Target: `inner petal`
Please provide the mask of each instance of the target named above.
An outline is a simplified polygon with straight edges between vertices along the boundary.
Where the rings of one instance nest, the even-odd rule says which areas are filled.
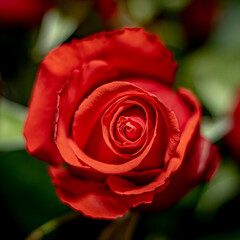
[[[155,116],[154,111],[148,103],[142,99],[137,97],[130,97],[119,101],[112,105],[105,113],[102,119],[102,124],[103,130],[106,134],[103,133],[106,142],[111,149],[116,153],[122,155],[123,153],[125,157],[133,157],[133,155],[139,154],[144,147],[148,142],[149,136],[151,140],[154,123]]]
[[[60,114],[61,107],[65,102],[61,103],[56,125],[57,129],[56,134],[56,140],[55,140],[59,150],[63,156],[65,161],[71,165],[77,167],[82,167],[84,164],[100,172],[107,174],[121,174],[137,168],[143,162],[150,151],[158,133],[158,129],[156,125],[162,117],[158,110],[157,99],[153,96],[143,91],[132,84],[118,81],[114,81],[103,85],[96,89],[86,98],[82,101],[74,115],[71,131],[71,136],[66,135],[69,131],[68,126],[64,120],[64,114]],[[117,141],[112,140],[112,130],[115,123],[119,116],[127,107],[123,109],[118,114],[114,114],[126,103],[141,107],[146,117],[146,126],[139,140],[143,140],[136,145],[138,151],[130,153],[122,152],[121,148],[117,145]],[[106,162],[102,160],[106,155],[105,150],[103,154],[91,156],[86,152],[86,148],[87,143],[92,142],[90,137],[94,137],[96,143],[90,152],[95,152],[95,148],[100,149],[98,145],[98,137],[92,135],[93,130],[98,122],[99,124],[97,129],[101,136],[102,142],[105,142],[109,149],[124,161],[117,162]],[[119,152],[116,147],[119,147]],[[132,141],[133,145],[136,143]]]
[[[142,128],[141,124],[140,124],[129,117],[120,116],[117,122],[117,128],[116,128],[119,133],[120,134],[125,138],[131,141],[136,141],[141,136],[142,132]]]
[[[137,140],[141,137],[146,124],[146,116],[144,111],[141,107],[137,105],[132,105],[134,106],[128,107],[129,108],[123,110],[119,115],[114,125],[113,132],[114,137],[118,142],[122,143],[131,141],[132,142],[136,141]]]

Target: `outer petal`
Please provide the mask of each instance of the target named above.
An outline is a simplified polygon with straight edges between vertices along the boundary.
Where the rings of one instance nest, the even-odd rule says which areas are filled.
[[[174,82],[174,78],[177,65],[174,61],[172,53],[164,47],[156,35],[152,35],[139,28],[124,28],[124,29],[101,33],[93,35],[80,41],[77,40],[71,43],[76,44],[77,48],[82,50],[80,53],[83,60],[101,59],[108,62],[121,73],[121,77],[143,77],[156,79],[160,82],[171,86]]]
[[[178,92],[179,97],[181,97],[191,113],[191,115],[185,126],[180,139],[180,142],[176,150],[176,156],[171,159],[166,170],[170,183],[165,190],[161,191],[155,195],[151,205],[142,205],[139,209],[154,210],[161,210],[169,207],[176,203],[179,199],[191,189],[201,182],[209,180],[216,170],[220,157],[217,148],[208,141],[204,139],[200,136],[199,125],[201,113],[200,105],[194,96],[187,90],[181,88]]]
[[[157,211],[165,209],[173,205],[178,201],[190,190],[194,187],[201,183],[210,179],[215,172],[217,168],[220,158],[218,153],[218,149],[208,141],[200,137],[195,144],[195,147],[188,155],[181,166],[176,173],[169,179],[170,183],[165,190],[155,194],[152,204],[147,205],[143,204],[139,206],[138,211],[140,210]]]
[[[170,109],[174,112],[177,117],[179,123],[179,127],[182,132],[184,128],[186,123],[191,116],[192,112],[192,111],[178,92],[176,92],[168,86],[164,85],[161,83],[157,81],[152,79],[138,78],[126,78],[128,79],[123,79],[123,81],[130,82],[134,84],[145,91],[146,91],[153,94]]]
[[[60,163],[62,159],[54,143],[54,127],[57,107],[57,94],[67,80],[67,75],[75,68],[81,64],[80,59],[75,55],[76,50],[70,45],[62,45],[61,47],[51,52],[41,64],[31,100],[30,103],[29,110],[24,129],[24,135],[26,139],[26,147],[29,152],[36,157],[54,164]]]
[[[55,186],[57,190],[57,193],[62,202],[68,205],[77,211],[79,211],[86,216],[97,219],[114,219],[123,216],[132,206],[134,207],[142,203],[148,204],[152,202],[154,192],[145,193],[138,195],[131,195],[125,196],[119,195],[111,191],[107,184],[103,182],[98,182],[87,179],[84,179],[79,176],[72,173],[67,169],[60,167],[49,167],[50,173],[52,177],[52,181]]]
[[[71,121],[75,109],[85,94],[92,90],[93,88],[106,81],[115,77],[118,73],[111,68],[106,62],[97,60],[89,62],[89,63],[82,66],[81,70],[70,71],[72,65],[67,62],[75,63],[79,62],[78,59],[67,59],[71,57],[66,55],[66,65],[62,66],[58,58],[56,59],[50,54],[46,60],[48,64],[44,61],[40,70],[31,103],[27,119],[25,124],[24,133],[26,140],[28,152],[41,159],[49,162],[53,164],[57,164],[61,162],[62,158],[55,144],[54,139],[55,124],[57,115],[58,100],[58,96],[63,90],[69,81],[74,83],[74,91],[72,90],[68,93],[69,97],[68,102],[65,102],[66,109],[68,109],[68,114],[65,113],[65,117],[69,121]],[[70,53],[70,49],[62,49],[65,53]],[[51,82],[51,79],[55,77],[55,82]],[[69,72],[68,76],[66,76],[64,71]],[[51,69],[47,69],[50,65]],[[73,82],[72,79],[76,79]]]
[[[77,211],[79,211],[86,216],[97,219],[99,218],[104,219],[113,219],[124,216],[128,210],[130,206],[123,201],[119,201],[118,196],[110,191],[106,184],[82,179],[71,174],[68,170],[62,168],[50,167],[50,174],[53,178],[53,183],[57,189],[57,192],[62,202],[70,206]]]
[[[189,165],[189,174],[186,174],[189,176],[190,182],[193,178],[194,179],[199,182],[205,181],[209,181],[217,170],[220,159],[220,157],[217,146],[216,145],[212,145],[212,143],[206,139],[202,138],[204,137],[199,137],[199,138],[196,144],[195,158],[191,158],[191,151],[189,151],[186,162],[186,165]]]
[[[121,177],[113,175],[109,175],[107,181],[107,182],[111,189],[116,193],[124,195],[136,195],[143,194],[149,192],[153,192],[162,190],[166,188],[166,187],[169,183],[167,174],[163,171],[161,171],[161,173],[157,176],[155,180],[148,184],[142,186],[138,186],[133,183]]]
[[[176,172],[181,165],[186,163],[184,163],[184,162],[186,155],[191,149],[194,145],[196,140],[199,136],[199,132],[201,113],[201,108],[199,103],[195,97],[189,90],[183,89],[179,89],[178,92],[179,95],[188,107],[191,113],[191,115],[189,118],[181,135],[180,141],[176,149],[176,154],[170,161],[166,170],[169,176]]]

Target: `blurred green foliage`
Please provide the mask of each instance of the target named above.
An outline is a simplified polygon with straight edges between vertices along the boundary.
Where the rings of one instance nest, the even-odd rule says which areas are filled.
[[[66,206],[60,203],[57,197],[46,168],[46,164],[28,155],[24,149],[24,140],[22,136],[22,130],[32,89],[39,64],[47,52],[63,42],[67,42],[74,38],[81,38],[101,30],[120,28],[124,26],[141,26],[150,31],[159,35],[166,46],[172,50],[179,65],[176,78],[176,88],[182,86],[191,89],[199,98],[203,107],[204,117],[202,127],[202,133],[217,144],[223,156],[223,160],[219,167],[219,171],[212,182],[200,185],[192,191],[174,207],[160,213],[142,213],[134,233],[134,239],[157,240],[189,239],[204,240],[240,240],[240,225],[237,218],[240,213],[240,168],[228,155],[227,150],[221,140],[231,127],[231,120],[228,115],[231,112],[235,94],[240,85],[240,2],[236,0],[224,0],[218,1],[218,17],[215,25],[207,38],[200,44],[189,46],[181,18],[184,10],[193,0],[116,0],[118,8],[116,16],[106,21],[97,14],[90,1],[76,1],[71,4],[61,0],[55,8],[47,13],[43,19],[42,24],[31,29],[12,27],[0,26],[0,80],[1,88],[0,111],[0,204],[3,222],[1,226],[1,235],[7,234],[8,239],[24,239],[31,231],[52,219],[72,211]],[[89,219],[83,217],[63,226],[44,238],[49,240],[58,239],[95,239],[109,222]]]
[[[24,138],[22,134],[24,122],[26,117],[26,111],[27,113],[26,107],[23,106],[10,101],[4,98],[2,98],[0,104],[0,117],[1,115],[0,122],[0,149],[1,151],[10,150],[14,150],[24,148]]]
[[[61,204],[57,197],[53,186],[47,173],[46,164],[39,161],[28,155],[25,150],[19,150],[17,151],[9,151],[0,153],[0,181],[1,197],[6,206],[8,211],[6,215],[12,216],[21,228],[24,234],[27,234],[35,228],[54,217],[58,216],[69,210],[65,205]],[[6,226],[7,230],[11,230],[11,226]],[[2,204],[0,209],[4,210],[4,206]]]

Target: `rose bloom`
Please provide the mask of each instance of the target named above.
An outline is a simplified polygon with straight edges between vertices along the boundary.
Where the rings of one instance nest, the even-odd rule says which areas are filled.
[[[24,131],[28,151],[33,155],[50,163],[50,174],[60,199],[74,209],[89,217],[95,218],[112,219],[123,216],[128,210],[133,208],[138,211],[147,210],[155,211],[164,209],[176,203],[182,196],[199,183],[209,180],[215,171],[219,158],[217,148],[201,136],[199,130],[201,111],[199,103],[192,93],[185,89],[173,90],[174,77],[177,66],[173,59],[172,53],[165,48],[156,35],[152,35],[139,28],[126,28],[110,32],[103,32],[81,40],[74,40],[70,43],[65,44],[50,52],[41,65],[39,71],[31,100]]]
[[[234,106],[234,110],[232,115],[233,123],[232,129],[230,131],[224,139],[225,143],[230,151],[231,154],[238,163],[240,163],[240,92],[239,90],[238,95],[236,101],[236,105]]]
[[[4,25],[25,26],[33,26],[36,24],[40,23],[41,20],[46,11],[50,8],[54,6],[55,1],[53,0],[0,0],[0,23]]]

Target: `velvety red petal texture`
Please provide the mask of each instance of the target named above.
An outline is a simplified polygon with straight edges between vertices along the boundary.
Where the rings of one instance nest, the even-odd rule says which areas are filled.
[[[157,99],[152,97],[134,85],[129,83],[116,81],[111,83],[105,84],[98,88],[81,103],[76,113],[72,126],[73,141],[68,135],[70,124],[70,118],[67,116],[72,116],[71,112],[71,108],[65,108],[66,104],[75,108],[73,103],[70,99],[76,100],[78,98],[73,96],[73,91],[79,88],[73,87],[77,77],[70,82],[65,91],[62,92],[60,97],[58,117],[56,125],[56,143],[61,154],[67,163],[75,167],[89,166],[94,169],[101,172],[110,174],[117,173],[123,173],[131,170],[139,165],[152,150],[152,146],[157,134],[161,130],[156,128],[152,137],[149,142],[140,154],[136,156],[132,156],[127,157],[127,162],[114,163],[114,159],[117,160],[113,153],[109,156],[113,159],[111,163],[106,163],[101,161],[101,155],[96,160],[83,150],[92,131],[92,128],[96,126],[98,120],[111,103],[124,97],[137,96],[148,101],[159,105],[159,109],[154,105],[155,111],[158,115],[163,114],[166,126],[165,130],[167,135],[166,143],[162,142],[162,145],[167,143],[167,147],[162,147],[165,151],[165,157],[161,156],[167,161],[176,148],[179,140],[179,131],[176,116],[160,102],[156,103]],[[150,158],[156,158],[159,168],[162,162],[159,159],[159,151],[156,157],[151,154]],[[99,138],[99,145],[103,141],[104,137]],[[124,154],[120,154],[122,160],[124,160]],[[93,151],[99,148],[97,145]],[[105,152],[104,157],[108,157]]]
[[[171,85],[174,83],[174,77],[177,66],[173,59],[172,53],[166,49],[157,36],[147,33],[143,29],[137,28],[123,28],[125,29],[106,32],[101,32],[103,33],[93,35],[80,41],[76,40],[71,43],[74,48],[81,49],[80,55],[83,61],[89,61],[93,59],[97,59],[104,60],[110,63],[115,69],[119,70],[121,78],[124,77],[146,77],[155,79],[164,84]]]
[[[194,147],[194,149],[189,150],[189,151],[184,162],[178,170],[170,179],[170,183],[165,190],[155,194],[152,202],[150,205],[144,204],[141,205],[135,210],[140,211],[159,211],[168,208],[176,203],[190,190],[194,187],[202,182],[210,180],[212,176],[216,171],[220,158],[217,147],[213,145],[208,141],[200,137],[197,141],[197,143]]]
[[[183,131],[182,130],[180,141],[178,145],[176,150],[176,154],[170,161],[168,165],[167,171],[169,175],[173,174],[182,164],[189,149],[189,152],[193,146],[195,146],[196,142],[195,144],[196,138],[200,136],[199,129],[200,125],[201,109],[199,104],[197,100],[191,92],[185,89],[178,89],[178,94],[182,99],[188,107],[191,112],[191,115],[188,120]]]
[[[179,95],[177,91],[177,93],[169,86],[164,85],[160,83],[160,82],[153,79],[139,78],[128,78],[122,80],[128,82],[132,83],[147,92],[151,93],[156,96],[157,96],[160,101],[164,103],[167,107],[173,111],[177,117],[179,125],[180,130],[182,131],[191,114],[191,108],[188,107],[183,99]]]
[[[58,151],[54,141],[54,131],[57,108],[57,94],[62,88],[68,77],[67,77],[77,65],[81,66],[73,48],[69,45],[64,45],[56,50],[51,52],[41,64],[30,102],[29,110],[24,129],[24,135],[26,139],[26,147],[29,152],[36,157],[54,164],[59,164],[62,160],[62,158]]]
[[[148,192],[152,192],[159,188],[163,189],[168,183],[168,177],[166,173],[167,172],[161,171],[155,179],[151,182],[142,186],[139,186],[123,178],[118,176],[110,175],[108,177],[107,182],[112,191],[118,194],[123,195],[130,195],[135,194],[133,195],[142,194]]]
[[[94,218],[113,219],[123,216],[129,209],[130,206],[120,199],[117,195],[110,191],[107,185],[103,183],[96,182],[75,177],[70,172],[63,168],[51,167],[50,170],[50,174],[53,178],[53,183],[56,187],[59,196],[62,201],[78,211],[82,212],[85,216]]]
[[[52,181],[55,186],[57,190],[58,195],[62,202],[66,203],[69,206],[85,215],[85,216],[97,219],[113,219],[124,216],[128,210],[133,206],[137,206],[141,203],[151,203],[153,198],[154,192],[141,194],[142,195],[132,195],[127,197],[116,194],[110,190],[106,183],[93,181],[82,178],[73,174],[68,170],[64,168],[60,167],[50,167],[49,172],[52,177]],[[165,185],[169,184],[167,180]],[[161,189],[165,188],[164,185]]]
[[[53,165],[49,171],[61,201],[88,217],[108,219],[113,219],[123,216],[129,209],[142,210],[160,210],[170,206],[175,203],[189,190],[201,182],[210,180],[216,169],[219,161],[218,149],[200,136],[201,108],[198,101],[192,93],[184,88],[176,91],[172,89],[176,67],[172,54],[166,49],[156,36],[147,33],[139,28],[127,28],[110,32],[103,32],[81,40],[76,40],[61,46],[52,51],[41,64],[32,96],[24,129],[27,149],[31,154]]]

